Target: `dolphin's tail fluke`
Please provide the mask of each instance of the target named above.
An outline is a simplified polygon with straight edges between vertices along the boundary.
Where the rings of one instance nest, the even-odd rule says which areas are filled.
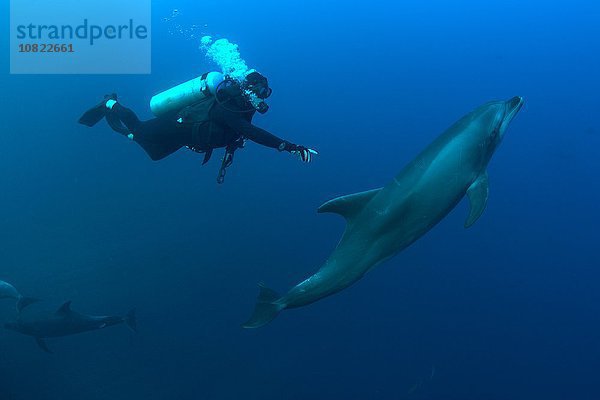
[[[17,310],[19,313],[25,308],[31,305],[40,301],[39,299],[28,297],[24,297],[22,296],[18,298],[16,305]]]
[[[285,305],[276,302],[281,298],[276,292],[268,288],[262,284],[259,284],[260,291],[254,311],[252,315],[248,321],[241,326],[244,328],[259,328],[271,322],[285,307]]]
[[[136,311],[137,310],[133,309],[132,310],[128,312],[126,316],[123,318],[125,323],[132,331],[137,333],[137,326]]]

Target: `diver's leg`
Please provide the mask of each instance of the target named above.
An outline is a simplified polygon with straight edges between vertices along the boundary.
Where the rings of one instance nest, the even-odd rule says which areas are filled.
[[[172,121],[168,118],[155,118],[147,121],[140,122],[137,128],[128,137],[138,143],[146,152],[151,159],[156,161],[164,158],[178,150],[182,147],[192,142],[191,139],[192,134],[189,128],[177,126],[176,122]]]
[[[103,101],[88,111],[80,118],[79,122],[88,126],[93,126],[102,119],[105,118],[112,129],[138,143],[146,152],[152,160],[159,160],[171,154],[187,144],[192,143],[192,137],[191,128],[179,127],[177,123],[169,118],[156,118],[142,122],[133,111],[117,102],[117,96],[113,94],[105,97]]]

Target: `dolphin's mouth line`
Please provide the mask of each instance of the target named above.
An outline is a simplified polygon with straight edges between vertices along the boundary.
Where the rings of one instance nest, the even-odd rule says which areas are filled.
[[[505,130],[510,123],[515,117],[524,105],[524,99],[519,96],[513,99],[510,103],[506,105],[507,109],[505,112],[506,114],[502,121],[500,128],[501,132]]]
[[[521,109],[522,108],[524,103],[524,99],[521,97],[517,97],[518,101],[516,105],[511,104],[512,108],[511,110],[508,110],[508,113],[505,119],[506,120],[511,121]]]

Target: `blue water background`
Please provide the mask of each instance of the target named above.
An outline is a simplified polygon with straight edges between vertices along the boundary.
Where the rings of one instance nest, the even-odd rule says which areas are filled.
[[[8,76],[8,37],[2,37],[0,168],[0,278],[11,282],[26,294],[45,299],[53,308],[70,299],[78,312],[119,314],[137,306],[140,332],[134,337],[124,326],[48,342],[54,354],[42,353],[31,338],[0,330],[0,400],[161,399],[599,399],[600,335],[599,179],[600,5],[594,1],[370,1],[182,1],[153,1],[153,74],[148,76]],[[316,207],[332,197],[382,186],[453,121],[483,102],[523,95],[527,104],[510,128],[489,169],[491,190],[487,211],[470,230],[462,228],[468,210],[464,202],[424,238],[344,292],[303,309],[286,311],[268,327],[251,332],[239,328],[252,311],[260,280],[282,292],[315,271],[335,245],[344,227],[341,217],[315,214]],[[267,75],[274,90],[270,112],[255,123],[286,139],[319,149],[321,155],[313,165],[303,165],[288,155],[252,144],[239,152],[223,186],[215,185],[218,157],[201,169],[199,156],[183,150],[161,162],[151,163],[142,150],[104,126],[89,130],[75,123],[81,112],[107,93],[117,91],[124,103],[149,119],[148,101],[155,93],[214,68],[197,48],[197,42],[173,33],[174,23],[162,21],[177,7],[179,24],[208,24],[205,32],[237,42],[247,62]],[[0,307],[2,322],[14,317],[11,303],[4,300]],[[1,10],[8,21],[8,5]]]

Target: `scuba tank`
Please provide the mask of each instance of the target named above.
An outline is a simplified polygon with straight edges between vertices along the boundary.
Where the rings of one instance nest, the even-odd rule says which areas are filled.
[[[150,107],[153,114],[158,117],[168,114],[172,112],[181,110],[208,97],[216,94],[217,87],[223,82],[225,78],[223,74],[218,72],[208,72],[199,77],[186,82],[160,93],[152,97],[150,103]]]
[[[191,124],[195,136],[203,124],[210,123],[208,117],[210,108],[216,99],[216,93],[218,88],[226,79],[222,73],[216,72],[208,72],[197,78],[188,81],[157,94],[151,98],[150,107],[153,114],[157,117],[175,115],[176,122],[182,126]],[[233,162],[233,154],[237,148],[243,147],[243,140],[238,139],[235,143],[228,145],[216,180],[220,184],[224,182],[226,170]],[[186,146],[193,151],[205,154],[203,165],[208,162],[213,152],[213,148],[197,148],[193,146]],[[209,137],[211,131],[218,128],[211,126],[209,130]]]

